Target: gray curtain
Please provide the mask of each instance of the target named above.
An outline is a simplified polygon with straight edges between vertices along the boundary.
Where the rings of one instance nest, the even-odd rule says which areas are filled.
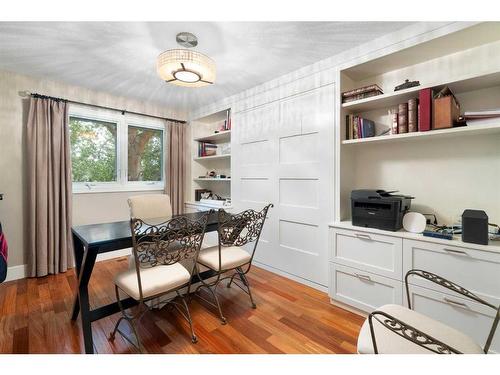
[[[26,229],[28,252],[28,269],[30,277],[37,277],[64,272],[73,265],[73,255],[71,231],[72,206],[71,167],[68,121],[68,110],[66,102],[48,98],[32,97],[30,101],[26,135],[28,214],[28,225]]]
[[[165,189],[165,193],[170,196],[173,214],[182,214],[184,210],[185,195],[187,166],[186,165],[188,148],[187,139],[187,124],[178,123],[167,121],[166,126],[168,140],[165,164],[165,176],[166,180]]]

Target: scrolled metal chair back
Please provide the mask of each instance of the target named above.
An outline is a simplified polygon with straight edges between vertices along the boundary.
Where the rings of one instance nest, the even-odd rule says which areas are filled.
[[[237,214],[231,214],[221,209],[218,211],[219,226],[218,230],[219,234],[219,242],[220,246],[243,246],[252,242],[257,242],[261,234],[267,215],[269,208],[274,206],[269,204],[260,211],[249,209]]]
[[[158,265],[171,265],[188,259],[197,258],[203,239],[207,223],[208,215],[204,215],[201,219],[194,221],[182,216],[176,217],[158,224],[154,223],[149,223],[141,219],[135,218],[131,219],[131,225],[133,249],[137,267],[154,267]]]

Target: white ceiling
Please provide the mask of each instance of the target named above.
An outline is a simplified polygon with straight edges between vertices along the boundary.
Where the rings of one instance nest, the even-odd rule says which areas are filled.
[[[403,22],[210,22],[0,22],[0,69],[16,72],[37,77],[44,77],[118,95],[154,102],[187,111],[255,86],[292,71],[409,25]],[[214,85],[202,88],[185,88],[167,84],[158,77],[155,70],[155,59],[162,51],[177,47],[174,36],[180,31],[189,31],[198,36],[199,44],[197,50],[213,58],[217,65],[217,79]]]

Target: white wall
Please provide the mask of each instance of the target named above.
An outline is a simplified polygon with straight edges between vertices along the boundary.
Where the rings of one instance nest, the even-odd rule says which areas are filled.
[[[4,200],[0,202],[0,219],[9,244],[9,267],[27,264],[26,254],[24,246],[25,207],[24,148],[24,133],[27,107],[24,100],[17,93],[26,90],[68,99],[101,105],[120,108],[162,116],[181,119],[186,119],[185,114],[161,106],[106,94],[41,78],[34,78],[0,70],[0,192],[5,194]],[[74,194],[73,203],[74,225],[80,224],[128,219],[127,197],[133,193]]]

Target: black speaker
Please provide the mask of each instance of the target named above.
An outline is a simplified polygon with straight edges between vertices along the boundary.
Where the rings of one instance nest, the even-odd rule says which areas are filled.
[[[462,241],[464,242],[484,245],[488,245],[488,217],[486,213],[481,210],[476,210],[468,209],[463,212],[462,217]]]

